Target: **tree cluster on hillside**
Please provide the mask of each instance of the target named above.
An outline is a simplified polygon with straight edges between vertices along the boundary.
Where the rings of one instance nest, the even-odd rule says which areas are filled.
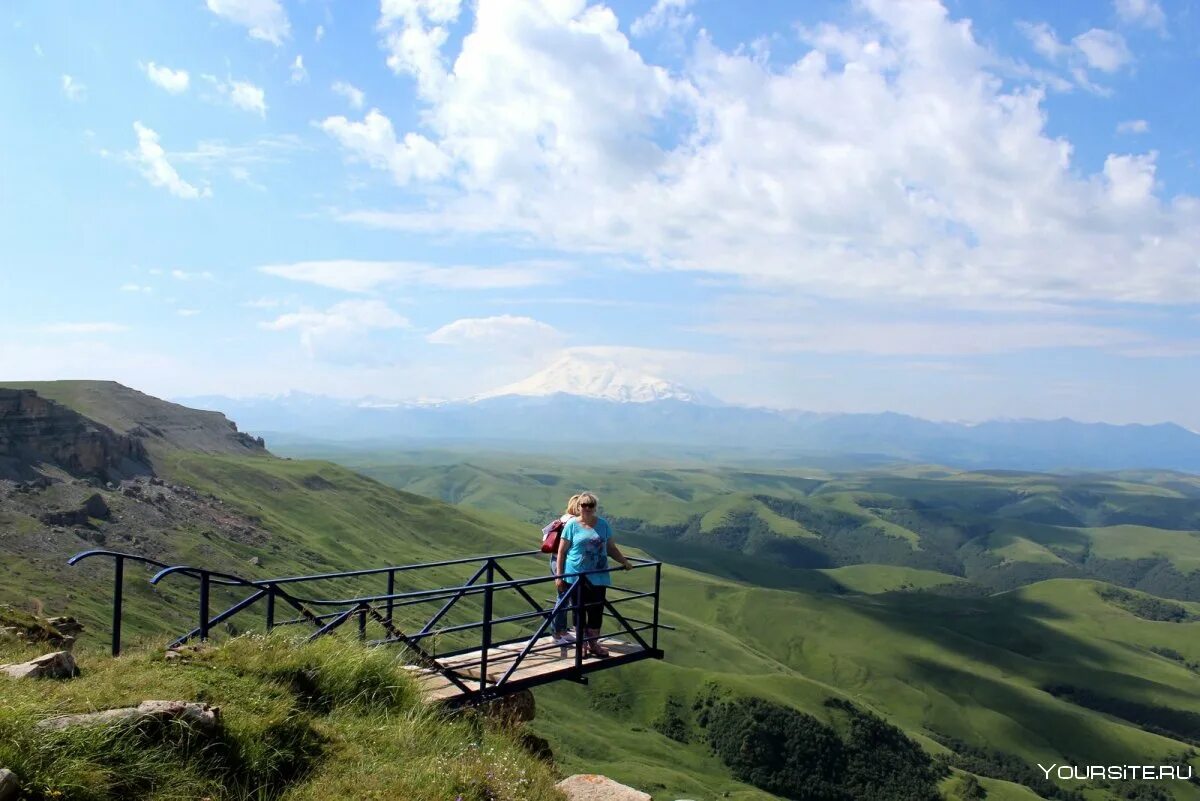
[[[1081,792],[1062,788],[1045,778],[1043,773],[1017,756],[999,750],[977,746],[949,737],[938,737],[939,741],[952,751],[951,755],[937,758],[948,765],[980,776],[1007,781],[1025,786],[1043,798],[1061,801],[1087,801]]]
[[[1116,587],[1107,587],[1097,590],[1102,599],[1119,607],[1142,619],[1159,622],[1183,623],[1198,619],[1200,617],[1189,612],[1186,607],[1157,598],[1139,595]]]
[[[700,717],[709,744],[736,777],[768,792],[797,801],[855,801],[862,798],[877,801],[933,801],[939,797],[936,785],[945,772],[915,743],[888,722],[845,701],[831,700],[826,704],[847,718],[843,734],[811,715],[759,698],[711,700]]]

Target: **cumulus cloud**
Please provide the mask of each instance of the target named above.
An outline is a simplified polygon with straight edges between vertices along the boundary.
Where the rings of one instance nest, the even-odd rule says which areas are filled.
[[[421,286],[442,289],[480,290],[522,287],[543,284],[555,279],[562,272],[563,266],[554,262],[533,262],[499,265],[492,267],[466,266],[443,266],[414,262],[339,260],[325,260],[260,266],[259,271],[274,276],[349,292],[362,293],[386,286]]]
[[[321,122],[320,127],[340,143],[349,155],[374,167],[389,170],[397,183],[403,185],[414,179],[429,181],[445,176],[450,167],[450,159],[423,135],[411,132],[405,135],[402,141],[398,141],[390,120],[376,109],[371,109],[362,122],[353,122],[342,116],[330,117]]]
[[[1119,122],[1116,130],[1118,134],[1141,134],[1148,133],[1150,129],[1148,121],[1141,119],[1136,119]]]
[[[1072,43],[1083,56],[1088,66],[1109,73],[1113,73],[1132,61],[1133,57],[1121,35],[1112,31],[1094,28],[1073,38]]]
[[[442,89],[447,76],[442,49],[448,38],[447,25],[457,20],[460,12],[460,0],[382,0],[379,28],[385,35],[385,44],[388,50],[387,65],[397,74],[405,73],[415,77],[420,92],[427,97],[436,96]]]
[[[356,359],[361,355],[356,348],[363,336],[375,331],[410,328],[408,319],[394,311],[384,302],[377,300],[350,300],[338,303],[325,310],[305,310],[284,314],[272,321],[260,323],[260,327],[273,331],[298,331],[302,345],[311,356],[335,358],[351,355]]]
[[[359,109],[363,107],[365,100],[365,96],[364,92],[351,84],[343,81],[338,81],[333,83],[331,88],[333,92],[345,98],[352,108]]]
[[[657,31],[665,31],[679,33],[693,26],[695,21],[693,16],[686,10],[694,0],[657,0],[646,14],[634,20],[630,27],[631,34],[636,37],[646,36]]]
[[[223,80],[213,75],[206,74],[202,76],[217,92],[221,99],[237,108],[257,114],[261,117],[265,117],[267,106],[265,100],[265,91],[251,82],[232,79]]]
[[[190,272],[178,269],[172,269],[170,275],[175,279],[181,281],[188,282],[201,280],[210,281],[214,279],[214,275],[210,271]]]
[[[151,185],[167,189],[172,195],[184,199],[197,199],[211,196],[211,191],[206,187],[200,188],[184,180],[168,160],[166,153],[159,141],[159,133],[135,120],[133,126],[137,139],[137,150],[128,156],[139,168],[143,176]]]
[[[426,336],[429,343],[441,345],[486,347],[508,351],[517,350],[527,351],[539,347],[555,347],[561,339],[561,332],[552,326],[526,316],[505,315],[459,319],[441,327]]]
[[[284,40],[290,36],[290,23],[281,3],[277,0],[206,0],[207,9],[218,16],[247,29],[251,37],[280,46]]]
[[[1166,16],[1158,2],[1154,0],[1114,0],[1114,6],[1120,20],[1127,24],[1133,24],[1156,30],[1162,33],[1166,34]]]
[[[61,88],[64,95],[67,99],[73,102],[80,102],[85,98],[87,86],[69,74],[63,74],[60,80]]]
[[[1015,81],[1002,60],[976,39],[972,26],[932,0],[863,0],[861,20],[825,28],[802,55],[784,65],[745,49],[725,51],[699,33],[688,66],[675,74],[648,62],[632,48],[611,8],[582,2],[511,2],[477,5],[472,27],[456,54],[443,53],[444,41],[420,60],[389,45],[389,52],[415,79],[425,104],[416,141],[396,134],[388,117],[375,110],[361,124],[334,117],[324,125],[349,154],[391,174],[398,185],[437,180],[444,190],[424,210],[357,209],[340,217],[393,228],[526,236],[530,242],[575,253],[613,253],[663,268],[699,271],[831,297],[891,296],[968,303],[981,297],[1062,302],[1089,300],[1177,303],[1200,299],[1194,254],[1200,249],[1200,200],[1143,193],[1147,164],[1115,161],[1104,171],[1089,173],[1074,161],[1071,141],[1048,132],[1043,85],[1035,78]],[[1129,61],[1122,39],[1091,30],[1066,45],[1051,35],[1042,45],[1085,71],[1116,69]],[[429,42],[431,29],[456,17],[458,3],[446,3],[434,13],[413,2],[399,2],[379,21],[386,44],[411,32]],[[409,141],[435,156],[437,167],[420,174]]]
[[[150,81],[171,94],[179,94],[187,91],[190,83],[189,73],[185,70],[174,70],[164,66],[156,65],[153,61],[143,64],[139,64],[140,68],[144,71]]]

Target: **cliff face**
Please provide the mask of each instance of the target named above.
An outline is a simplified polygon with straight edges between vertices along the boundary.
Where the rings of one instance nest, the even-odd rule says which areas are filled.
[[[54,465],[73,475],[97,477],[107,481],[152,472],[148,455],[142,442],[133,436],[120,434],[30,390],[0,388],[0,478],[30,478],[38,465]]]

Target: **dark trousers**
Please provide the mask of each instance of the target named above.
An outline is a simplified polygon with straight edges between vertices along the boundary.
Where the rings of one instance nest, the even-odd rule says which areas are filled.
[[[593,584],[585,577],[580,577],[577,581],[582,582],[581,599],[583,606],[583,621],[582,625],[586,628],[599,630],[602,626],[603,612],[603,606],[606,596],[607,587]],[[580,611],[577,607],[574,614],[576,627],[581,626]],[[573,586],[568,589],[569,593]]]

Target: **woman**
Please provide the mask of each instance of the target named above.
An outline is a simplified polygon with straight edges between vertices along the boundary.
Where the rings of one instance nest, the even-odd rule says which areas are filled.
[[[567,612],[564,605],[555,613],[553,621],[553,632],[552,643],[563,646],[575,643],[575,636],[567,629]],[[565,512],[557,521],[564,526],[579,515],[578,502],[580,496],[576,494],[569,499]],[[557,549],[550,555],[550,567],[551,575],[559,576]],[[561,546],[561,528],[559,542]]]
[[[592,571],[606,571],[608,567],[607,557],[612,556],[626,571],[633,566],[616,546],[609,523],[597,515],[598,499],[592,492],[583,492],[577,498],[579,517],[566,523],[561,535],[557,557],[556,585],[561,596],[581,580],[582,621],[580,610],[576,607],[576,628],[584,627],[590,655],[602,658],[609,655],[599,641],[606,590],[611,584],[610,573],[598,572],[582,576],[576,574]]]

